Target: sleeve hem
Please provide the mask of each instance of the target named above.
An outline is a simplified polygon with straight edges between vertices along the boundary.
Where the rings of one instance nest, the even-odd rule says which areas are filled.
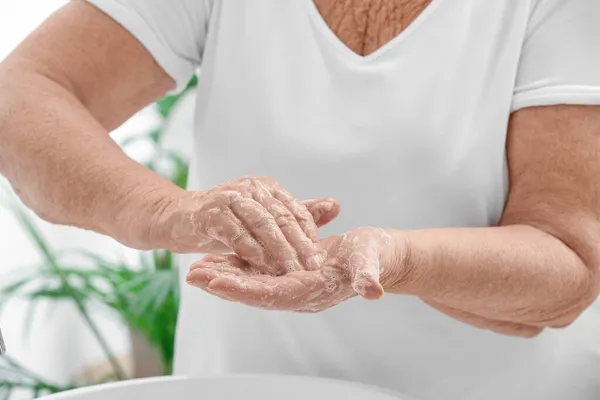
[[[514,95],[510,112],[514,112],[527,107],[561,105],[561,104],[572,105],[600,105],[600,87],[591,86],[559,86],[550,88],[548,87],[521,92]]]
[[[93,5],[106,14],[122,26],[136,38],[149,52],[160,66],[175,82],[176,86],[170,93],[179,93],[185,89],[190,79],[195,72],[196,68],[192,63],[179,57],[162,44],[156,35],[143,19],[123,6],[113,1],[107,0],[85,0],[89,3]]]

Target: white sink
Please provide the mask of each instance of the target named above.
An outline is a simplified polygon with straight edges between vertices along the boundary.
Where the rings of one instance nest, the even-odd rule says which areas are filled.
[[[194,378],[168,377],[141,379],[94,386],[42,397],[46,400],[130,400],[135,399],[146,400],[284,400],[409,400],[409,399],[385,390],[354,383],[317,378],[270,375],[234,375],[211,378]]]

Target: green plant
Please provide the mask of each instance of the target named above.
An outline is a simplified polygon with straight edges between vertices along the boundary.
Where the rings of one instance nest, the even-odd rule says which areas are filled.
[[[133,331],[141,334],[160,354],[164,374],[171,374],[173,362],[175,330],[179,301],[179,282],[174,254],[164,250],[140,252],[139,265],[133,265],[123,261],[115,262],[92,252],[73,249],[61,252],[54,251],[36,226],[35,221],[18,204],[11,204],[11,209],[35,245],[42,258],[41,264],[28,268],[20,269],[9,282],[0,287],[0,296],[3,300],[0,309],[8,304],[12,298],[26,298],[29,304],[25,325],[28,331],[36,309],[42,300],[54,302],[65,301],[73,303],[112,366],[112,374],[104,379],[111,380],[122,380],[128,378],[94,320],[90,310],[96,307],[103,307],[119,315]],[[152,157],[144,165],[168,178],[181,187],[186,187],[188,172],[188,163],[177,153],[163,149],[161,143],[169,117],[175,106],[183,96],[197,85],[197,80],[194,76],[184,92],[178,95],[165,97],[156,103],[157,112],[162,118],[161,124],[155,129],[143,135],[133,137],[122,142],[121,146],[125,148],[141,140],[153,145]],[[42,394],[53,393],[74,388],[75,384],[66,386],[56,385],[45,381],[8,357],[0,357],[0,364],[0,398],[9,398],[14,389],[28,389],[34,397]]]
[[[92,306],[102,306],[114,311],[132,328],[143,334],[152,345],[159,349],[163,363],[165,375],[170,373],[174,354],[173,347],[179,297],[178,276],[173,254],[167,251],[161,250],[140,253],[140,265],[131,265],[125,261],[114,262],[92,253],[78,250],[70,250],[60,253],[54,252],[31,218],[17,206],[13,206],[14,213],[19,219],[29,235],[35,243],[43,258],[41,265],[18,270],[10,285],[5,286],[0,290],[3,300],[2,308],[6,306],[11,299],[17,297],[27,299],[31,308],[26,320],[31,321],[36,307],[42,300],[63,301],[73,302],[100,345],[112,366],[117,379],[125,379],[126,376],[89,313]],[[68,261],[76,257],[78,262]]]

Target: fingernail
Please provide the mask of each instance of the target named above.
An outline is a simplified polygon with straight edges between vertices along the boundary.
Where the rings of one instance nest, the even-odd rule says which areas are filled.
[[[334,201],[325,201],[323,202],[318,204],[317,208],[322,212],[330,212],[333,207],[335,203]]]
[[[201,285],[196,281],[190,280],[186,280],[186,283],[191,286],[196,287],[201,287]]]
[[[384,291],[380,285],[372,285],[366,287],[360,288],[363,289],[359,293],[361,296],[367,300],[379,300],[384,297],[385,292]]]
[[[383,297],[385,292],[383,288],[379,283],[368,278],[364,277],[365,278],[360,278],[354,281],[353,285],[353,289],[362,297],[368,300],[377,300]]]

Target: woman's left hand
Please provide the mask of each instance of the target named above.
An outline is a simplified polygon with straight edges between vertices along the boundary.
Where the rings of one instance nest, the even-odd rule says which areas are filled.
[[[281,276],[264,275],[235,255],[208,255],[191,266],[187,282],[223,299],[265,309],[313,313],[323,311],[357,295],[370,300],[375,300],[384,296],[384,289],[380,283],[380,275],[393,254],[391,237],[382,229],[366,227],[356,229],[344,234],[326,238],[321,242],[327,253],[324,265],[320,270],[292,272]]]

